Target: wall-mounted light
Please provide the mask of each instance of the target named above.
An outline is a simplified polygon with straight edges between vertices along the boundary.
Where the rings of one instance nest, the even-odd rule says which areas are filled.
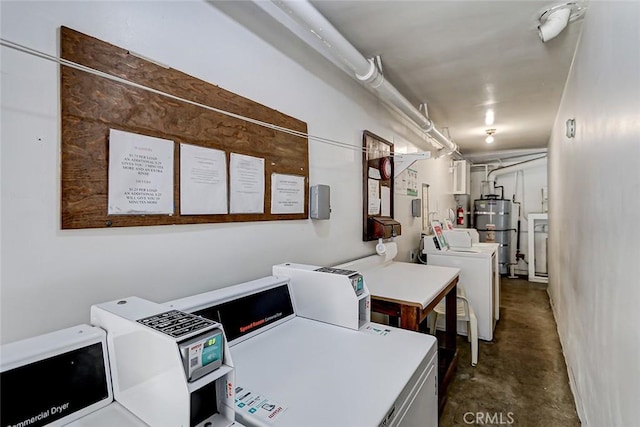
[[[493,134],[497,133],[496,132],[496,129],[487,129],[486,132],[487,136],[485,140],[486,143],[490,144],[494,142],[494,139]]]
[[[541,12],[538,19],[539,23],[538,28],[538,33],[541,40],[545,43],[554,38],[558,35],[565,29],[569,22],[572,22],[584,16],[585,8],[576,2],[569,2],[556,5]]]

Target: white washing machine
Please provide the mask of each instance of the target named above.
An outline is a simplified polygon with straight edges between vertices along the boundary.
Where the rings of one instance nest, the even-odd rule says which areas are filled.
[[[167,303],[171,307],[203,316],[222,323],[229,340],[231,354],[236,371],[236,419],[247,426],[310,427],[376,427],[380,426],[433,427],[438,425],[437,362],[437,345],[435,337],[368,322],[357,330],[296,316],[295,297],[286,278],[269,277],[255,281]]]
[[[495,326],[500,316],[500,283],[498,249],[500,245],[496,243],[475,243],[469,248],[462,250],[438,250],[426,244],[423,252],[426,256],[427,265],[454,267],[460,269],[459,284],[464,288],[467,297],[475,312],[478,322],[478,335],[481,340],[492,341]],[[467,335],[467,322],[458,322],[457,328],[459,334]],[[443,320],[439,327],[445,326]]]

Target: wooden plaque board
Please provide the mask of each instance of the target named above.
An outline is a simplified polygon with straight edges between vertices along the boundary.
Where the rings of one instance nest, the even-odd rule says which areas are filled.
[[[394,144],[378,136],[367,130],[363,131],[363,156],[362,160],[363,170],[363,241],[370,241],[379,239],[375,234],[372,218],[376,217],[389,220],[393,222],[394,210],[394,164],[393,160],[394,150]],[[386,187],[389,191],[390,215],[383,216],[381,210],[377,213],[373,214],[369,212],[369,181],[373,179],[377,182],[378,190],[378,194],[381,194],[382,187]],[[390,162],[390,176],[385,177],[381,169],[381,159],[388,158]],[[400,236],[400,229],[399,225],[396,231]],[[370,174],[377,171],[375,175]]]
[[[61,65],[61,227],[66,229],[229,222],[301,219],[308,219],[309,176],[308,140],[234,118],[139,88]],[[307,133],[306,123],[181,72],[140,58],[123,49],[65,27],[61,27],[61,58],[188,100],[301,132]],[[179,143],[186,143],[225,151],[227,158],[227,184],[231,152],[265,159],[264,214],[180,215],[180,167]],[[108,215],[108,138],[110,128],[174,141],[174,215]],[[304,197],[304,213],[288,214],[271,214],[271,173],[303,176],[305,180]]]

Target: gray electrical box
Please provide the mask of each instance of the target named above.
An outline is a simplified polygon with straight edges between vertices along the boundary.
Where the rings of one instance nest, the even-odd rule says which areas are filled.
[[[327,185],[318,185],[310,186],[310,215],[311,219],[325,220],[330,219],[330,187]]]
[[[415,217],[421,217],[421,209],[422,211],[421,203],[421,199],[412,199],[411,204],[411,208],[412,216]]]

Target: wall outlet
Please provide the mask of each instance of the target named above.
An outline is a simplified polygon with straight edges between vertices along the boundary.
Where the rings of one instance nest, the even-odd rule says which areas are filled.
[[[416,258],[416,252],[415,250],[411,250],[410,253],[410,261],[415,262]]]

